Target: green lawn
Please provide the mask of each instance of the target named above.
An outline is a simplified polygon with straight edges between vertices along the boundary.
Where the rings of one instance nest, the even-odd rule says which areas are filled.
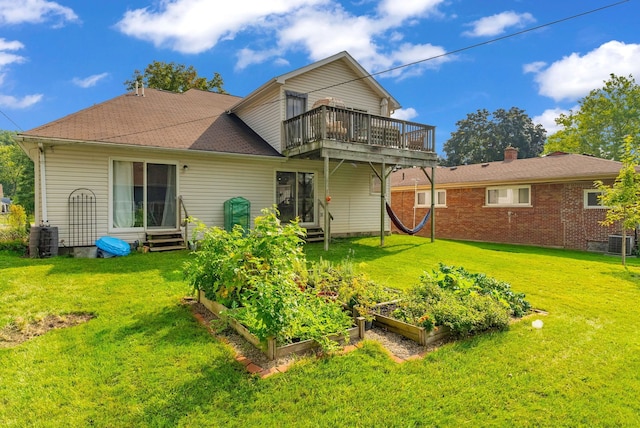
[[[410,287],[424,270],[429,270],[442,261],[511,282],[513,290],[524,292],[534,307],[548,311],[542,330],[531,328],[532,317],[515,323],[508,331],[483,335],[447,345],[423,359],[396,365],[373,341],[347,355],[301,361],[285,373],[261,380],[248,375],[226,346],[211,338],[179,301],[189,291],[180,268],[188,253],[138,254],[116,259],[26,259],[0,252],[0,328],[12,322],[19,324],[51,314],[90,312],[97,316],[88,323],[53,331],[18,346],[0,350],[0,427],[136,426],[362,426],[524,426],[640,426],[640,310],[640,261],[628,259],[629,270],[623,269],[618,258],[594,254],[524,247],[440,241],[393,235],[381,249],[376,238],[337,241],[326,254],[319,243],[307,247],[308,258],[351,259],[376,280],[395,287]]]

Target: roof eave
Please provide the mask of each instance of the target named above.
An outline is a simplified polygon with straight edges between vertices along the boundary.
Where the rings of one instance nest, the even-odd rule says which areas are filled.
[[[18,136],[23,142],[42,143],[48,145],[74,145],[105,146],[130,149],[149,150],[188,154],[194,153],[214,155],[224,157],[231,157],[235,158],[269,160],[280,162],[286,161],[288,159],[282,155],[276,156],[238,153],[215,151],[192,149],[173,148],[153,146],[145,146],[132,144],[94,141],[76,140],[49,137],[31,136],[23,134],[18,134]]]

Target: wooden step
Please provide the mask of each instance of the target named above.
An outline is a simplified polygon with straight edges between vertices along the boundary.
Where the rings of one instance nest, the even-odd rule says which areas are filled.
[[[175,238],[149,239],[147,239],[147,243],[153,244],[166,243],[178,242],[182,242],[185,240],[181,237],[175,237]]]
[[[179,231],[148,231],[146,234],[146,241],[144,244],[153,252],[166,251],[181,250],[186,248],[186,244],[182,232],[178,230]]]
[[[324,232],[321,228],[317,227],[309,227],[311,228],[307,228],[307,232],[305,241],[308,242],[320,242],[324,241]]]
[[[149,247],[149,251],[153,252],[168,251],[183,250],[187,248],[183,245],[175,245],[173,246],[153,246]]]

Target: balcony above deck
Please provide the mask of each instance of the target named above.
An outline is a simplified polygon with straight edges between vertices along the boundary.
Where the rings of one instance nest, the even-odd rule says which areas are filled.
[[[396,165],[429,167],[435,166],[437,157],[435,150],[435,127],[381,116],[377,116],[349,109],[324,105],[287,120],[283,124],[283,154],[289,157],[311,159],[320,159],[326,157],[343,159],[355,162],[367,162],[392,164]]]

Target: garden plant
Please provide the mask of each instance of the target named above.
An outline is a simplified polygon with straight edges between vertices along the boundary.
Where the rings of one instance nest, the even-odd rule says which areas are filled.
[[[336,302],[327,299],[307,287],[306,258],[302,248],[304,231],[296,222],[281,224],[275,209],[263,210],[263,215],[255,218],[255,228],[247,232],[237,225],[230,232],[217,227],[207,228],[199,225],[193,233],[202,235],[193,258],[185,263],[185,273],[188,281],[196,290],[202,290],[209,299],[215,300],[229,308],[223,315],[232,318],[246,326],[262,343],[274,336],[280,345],[300,340],[314,339],[326,350],[336,346],[334,341],[328,340],[326,335],[344,332],[352,325],[353,320]]]

